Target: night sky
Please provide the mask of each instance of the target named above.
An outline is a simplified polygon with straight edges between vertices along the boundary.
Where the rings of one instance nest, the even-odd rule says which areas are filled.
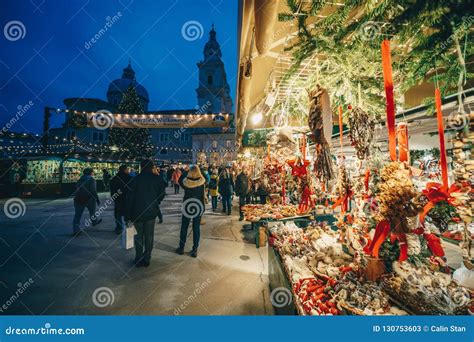
[[[18,112],[18,106],[24,106],[32,100],[33,106],[9,130],[17,132],[42,133],[43,111],[44,106],[64,108],[63,99],[70,97],[85,97],[106,99],[107,88],[111,81],[120,77],[130,58],[138,81],[147,89],[150,97],[149,110],[176,109],[192,109],[197,103],[195,90],[198,86],[198,71],[196,63],[203,58],[203,48],[208,39],[209,31],[213,22],[221,48],[234,103],[237,68],[237,0],[73,0],[69,1],[51,0],[2,0],[0,15],[1,32],[0,39],[0,127],[4,126]],[[194,40],[193,36],[182,37],[182,26],[189,21],[195,21],[203,27],[202,37]],[[12,21],[18,21],[26,28],[19,34],[13,30],[6,32],[6,25]],[[63,114],[53,115],[51,127],[59,127],[64,120]],[[89,41],[106,25],[107,21],[111,24],[94,44]]]

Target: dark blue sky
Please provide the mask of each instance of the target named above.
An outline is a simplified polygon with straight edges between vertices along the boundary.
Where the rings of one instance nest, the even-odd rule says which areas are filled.
[[[72,0],[68,1],[52,0],[2,0],[0,15],[0,23],[2,30],[0,37],[0,128],[17,114],[18,106],[23,106],[32,100],[33,106],[11,127],[12,131],[40,133],[43,127],[43,106],[64,107],[62,100],[69,97],[92,97],[106,100],[106,93],[110,81],[120,77],[130,57],[138,82],[145,86],[150,96],[149,110],[194,108],[197,103],[195,90],[198,85],[197,62],[203,59],[202,53],[212,22],[215,26],[225,64],[232,97],[235,97],[237,65],[237,0]],[[204,29],[202,38],[191,41],[183,38],[181,30],[187,21],[197,21]],[[5,33],[5,26],[12,21],[20,21],[24,26],[26,33],[24,38],[12,41],[6,38],[16,39],[15,33]],[[108,16],[117,19],[88,50],[84,45],[106,25]],[[63,121],[63,115],[56,115],[52,121],[52,126],[57,128]]]

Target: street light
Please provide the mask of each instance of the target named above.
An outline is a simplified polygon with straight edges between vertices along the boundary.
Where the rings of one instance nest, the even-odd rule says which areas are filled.
[[[256,125],[262,121],[263,117],[262,113],[260,112],[255,113],[252,117],[252,122],[255,126]]]

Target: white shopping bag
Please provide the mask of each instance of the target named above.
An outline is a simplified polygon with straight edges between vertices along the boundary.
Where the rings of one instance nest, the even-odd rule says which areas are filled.
[[[123,249],[130,249],[134,247],[134,238],[135,234],[137,234],[136,230],[133,224],[130,224],[123,230],[122,235],[121,244]]]

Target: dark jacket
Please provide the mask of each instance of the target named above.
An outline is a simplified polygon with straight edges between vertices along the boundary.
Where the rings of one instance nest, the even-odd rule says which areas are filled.
[[[110,186],[110,193],[113,200],[115,204],[114,209],[114,213],[121,216],[125,216],[126,202],[126,196],[130,189],[131,184],[130,183],[133,178],[129,175],[123,172],[119,172],[117,175],[112,178]]]
[[[241,173],[237,176],[235,186],[235,191],[237,196],[247,196],[249,192],[249,181],[248,176],[243,173]]]
[[[161,176],[145,171],[134,177],[130,183],[130,189],[126,198],[126,205],[125,218],[127,221],[142,222],[154,219],[158,216],[159,210],[159,206],[165,195],[165,184]]]
[[[205,178],[197,178],[197,179],[185,177],[181,177],[179,182],[182,188],[184,189],[185,193],[183,198],[183,202],[190,198],[194,198],[200,200],[204,206],[205,188]]]
[[[218,186],[219,192],[222,196],[231,196],[233,191],[234,187],[233,181],[231,176],[229,174],[229,177],[226,177],[222,174],[219,180]]]
[[[93,200],[99,202],[99,197],[97,191],[96,180],[91,176],[82,175],[76,184],[76,189],[74,193],[74,200],[80,203],[83,204]]]

